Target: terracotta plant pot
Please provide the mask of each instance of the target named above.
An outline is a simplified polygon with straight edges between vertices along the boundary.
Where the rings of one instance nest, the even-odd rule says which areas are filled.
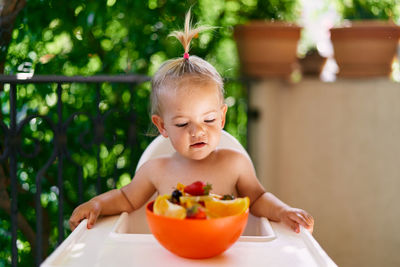
[[[359,22],[354,22],[350,25],[346,27],[334,28],[330,29],[332,42],[334,49],[334,57],[339,67],[339,71],[338,75],[344,77],[388,76],[389,76],[392,70],[391,65],[397,51],[398,42],[400,34],[400,27],[391,22],[373,21],[361,21]]]
[[[234,32],[234,37],[237,43],[238,51],[241,64],[242,73],[248,76],[256,77],[287,76],[291,74],[296,65],[297,59],[297,44],[300,37],[300,32],[301,28],[292,24],[280,22],[251,21],[249,24],[236,26]]]

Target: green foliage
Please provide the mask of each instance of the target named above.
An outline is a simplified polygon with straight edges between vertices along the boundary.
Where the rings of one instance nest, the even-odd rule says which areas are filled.
[[[251,20],[270,20],[285,21],[294,22],[299,18],[300,14],[300,2],[296,0],[267,0],[269,1],[261,0],[240,0],[236,1],[229,1],[237,4],[240,11],[239,14],[243,20],[253,19]]]
[[[395,20],[399,18],[400,14],[400,4],[398,0],[338,0],[339,7],[339,11],[342,15],[344,19],[355,20],[367,20],[371,19],[384,20],[388,20],[390,19]]]

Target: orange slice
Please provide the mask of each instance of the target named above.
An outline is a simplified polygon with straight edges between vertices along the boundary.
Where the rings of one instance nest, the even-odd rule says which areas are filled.
[[[156,215],[160,215],[174,218],[183,219],[186,217],[186,209],[183,207],[179,205],[172,203],[168,200],[170,197],[170,195],[166,194],[165,195],[161,195],[156,198],[153,208],[153,210]]]
[[[223,200],[215,199],[215,198],[210,201],[205,201],[205,206],[208,212],[208,216],[211,218],[215,218],[235,215],[243,213],[249,208],[250,201],[248,197],[243,197],[245,198],[237,198],[233,200]]]

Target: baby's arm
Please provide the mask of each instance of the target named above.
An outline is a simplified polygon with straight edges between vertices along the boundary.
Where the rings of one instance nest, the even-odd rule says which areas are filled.
[[[100,215],[111,215],[118,214],[122,212],[130,212],[138,208],[146,202],[155,192],[155,188],[152,183],[148,178],[149,164],[144,164],[138,171],[130,183],[121,189],[115,189],[97,196],[75,208],[70,218],[69,222],[71,230],[75,229],[83,219],[88,219],[87,227],[91,229]]]
[[[314,220],[312,216],[305,211],[301,209],[291,207],[280,200],[271,193],[265,191],[251,206],[251,212],[256,216],[261,216],[266,217],[271,220],[278,222],[282,221],[283,222],[293,229],[296,233],[300,233],[300,224],[307,229],[312,233],[314,225]]]
[[[265,190],[256,177],[254,168],[250,160],[243,156],[235,158],[236,163],[234,166],[238,166],[239,177],[237,183],[237,189],[240,195],[249,197],[251,205],[250,210],[253,215],[261,217],[266,217],[272,221],[283,222],[293,229],[297,234],[300,230],[299,224],[311,231],[313,231],[314,221],[313,217],[304,210],[291,207],[280,200],[271,193],[265,191]]]

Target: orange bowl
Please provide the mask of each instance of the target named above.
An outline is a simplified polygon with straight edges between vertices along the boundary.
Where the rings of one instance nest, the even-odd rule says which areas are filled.
[[[221,254],[232,245],[234,244],[243,232],[247,222],[249,211],[237,215],[218,218],[200,220],[198,219],[181,219],[171,218],[164,216],[157,215],[153,213],[153,207],[154,201],[147,203],[146,212],[147,222],[152,233],[162,246],[178,256],[195,259],[208,258]]]

